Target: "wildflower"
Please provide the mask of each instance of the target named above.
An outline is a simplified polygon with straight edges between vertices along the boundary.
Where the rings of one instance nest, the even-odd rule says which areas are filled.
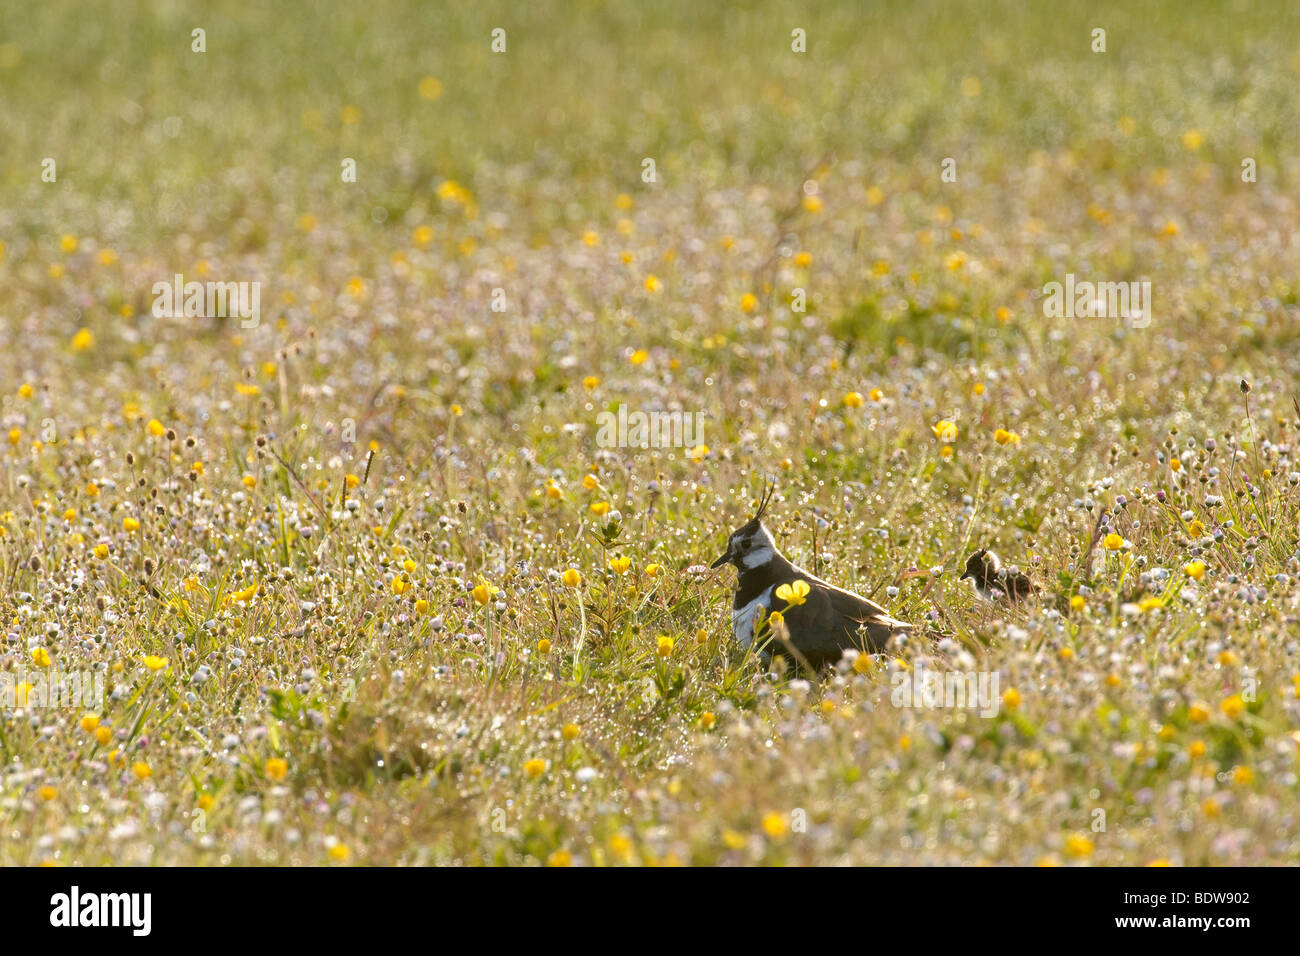
[[[769,614],[767,619],[771,627],[775,628],[784,625],[784,615],[779,611],[773,611]]]
[[[123,521],[123,527],[126,532],[133,533],[139,530],[140,524],[139,520],[133,517],[126,517]]]
[[[673,650],[674,644],[673,638],[666,636],[660,636],[657,641],[657,646],[656,650],[659,657],[667,657],[671,655]]]
[[[536,649],[540,655],[545,656],[549,654],[552,648],[551,640],[543,638],[537,642]]]
[[[23,383],[18,390],[18,394],[21,399],[30,399],[34,393],[34,390],[32,385],[28,383]]]
[[[427,613],[429,608],[429,602],[425,599],[418,599],[415,603],[414,610],[419,615],[423,615]]]
[[[1189,720],[1194,723],[1204,723],[1209,719],[1210,713],[1208,705],[1199,702],[1189,705],[1187,713]]]
[[[1207,746],[1204,741],[1199,739],[1193,741],[1188,748],[1188,753],[1190,757],[1194,759],[1204,756],[1207,750]]]
[[[1016,710],[1021,706],[1022,700],[1021,694],[1014,688],[1010,688],[1003,694],[1002,699],[1004,706],[1009,710]]]
[[[564,584],[569,587],[574,588],[578,587],[581,582],[581,573],[575,568],[569,568],[563,573],[562,578]]]
[[[610,503],[603,501],[591,502],[590,511],[601,518],[610,511]]]
[[[93,333],[87,328],[82,327],[74,336],[71,344],[73,351],[87,351],[93,347],[95,339]]]
[[[954,441],[958,435],[958,428],[953,422],[946,420],[941,420],[932,426],[932,431],[939,440],[946,442]]]
[[[1091,840],[1081,834],[1074,834],[1066,839],[1064,849],[1066,855],[1076,859],[1087,858],[1093,854],[1095,847]]]
[[[869,400],[875,403],[881,403],[884,399],[884,392],[878,387],[874,387],[868,393]]]
[[[255,476],[251,474],[244,474],[241,480],[245,487],[251,489],[255,487],[257,480]]]
[[[89,734],[94,732],[100,726],[100,720],[99,716],[92,714],[85,714],[79,721],[79,725],[82,731]]]
[[[862,406],[864,402],[863,396],[854,390],[845,394],[842,399],[843,406],[850,408],[858,408]]]
[[[101,746],[107,745],[111,739],[113,733],[108,726],[100,725],[94,731],[97,743]]]
[[[539,758],[533,758],[524,763],[523,768],[526,775],[532,778],[537,778],[543,775],[547,768],[547,762]]]
[[[647,291],[651,293],[658,293],[662,288],[662,284],[656,275],[650,274],[644,279],[644,285]]]
[[[1117,551],[1123,548],[1124,544],[1124,539],[1117,533],[1111,532],[1106,535],[1103,541],[1104,548],[1109,551]]]
[[[1196,560],[1188,563],[1184,567],[1184,572],[1191,578],[1199,582],[1204,578],[1208,566],[1202,561]]]
[[[151,419],[147,425],[147,430],[152,437],[162,437],[166,431],[165,427],[158,419]]]
[[[391,583],[391,589],[395,595],[401,595],[410,587],[408,582],[399,577],[395,577]]]
[[[75,235],[69,234],[64,234],[60,240],[60,246],[63,252],[68,253],[74,252],[78,247],[78,239]]]
[[[443,94],[443,84],[437,77],[431,76],[427,76],[422,78],[418,86],[418,92],[422,98],[431,101],[437,100]]]
[[[812,214],[816,214],[821,212],[823,208],[823,202],[817,195],[808,195],[803,198],[802,205],[804,210]]]
[[[1245,711],[1246,707],[1242,697],[1238,694],[1234,694],[1224,699],[1220,704],[1220,709],[1223,714],[1229,718],[1235,720]]]
[[[1142,600],[1138,605],[1138,609],[1141,613],[1145,613],[1162,608],[1165,603],[1158,597],[1150,596]]]
[[[1016,445],[1020,444],[1021,439],[1018,433],[999,428],[994,431],[995,442],[1000,445],[1005,445],[1009,444]]]
[[[709,636],[708,632],[703,628],[697,629],[696,638],[696,643],[702,645],[707,643]]]
[[[1247,785],[1253,782],[1254,777],[1253,772],[1249,767],[1243,766],[1236,766],[1232,773],[1232,783],[1240,785]]]
[[[55,787],[48,785],[44,785],[37,792],[38,796],[45,802],[53,801],[58,795],[58,791]]]
[[[631,563],[630,559],[625,556],[620,555],[609,560],[609,566],[616,574],[623,575],[628,571]]]
[[[7,438],[9,443],[16,446],[21,439],[21,430],[15,427],[8,432]]]
[[[574,741],[580,734],[580,729],[578,725],[573,723],[567,723],[562,727],[561,734],[563,740],[568,741]]]
[[[632,365],[637,366],[641,365],[647,360],[649,356],[647,351],[643,349],[637,349],[629,356],[629,361]]]
[[[472,590],[472,595],[475,603],[482,607],[491,601],[492,596],[498,593],[500,589],[492,585],[483,578],[479,577],[479,582]]]
[[[288,768],[288,764],[286,760],[277,757],[269,759],[265,762],[264,770],[267,777],[274,781],[279,781],[284,779],[287,774]]]
[[[568,867],[572,865],[572,854],[567,850],[563,849],[559,849],[549,854],[546,860],[547,867]]]
[[[1071,610],[1078,612],[1083,611],[1086,606],[1086,599],[1081,595],[1076,594],[1070,598],[1070,604]]]
[[[767,836],[773,839],[779,839],[785,836],[788,828],[788,824],[785,816],[773,810],[764,816],[762,822],[762,829]]]
[[[601,381],[599,377],[593,375],[589,375],[584,378],[582,382],[583,386],[587,391],[591,391],[598,387]]]
[[[346,845],[340,842],[336,842],[329,848],[328,853],[329,857],[336,862],[345,862],[350,856],[350,850]]]
[[[160,670],[167,666],[168,662],[166,658],[154,655],[147,655],[143,660],[144,666],[150,671],[155,672]]]
[[[710,711],[705,711],[699,718],[698,724],[701,729],[707,731],[712,729],[716,723],[716,715]]]
[[[153,772],[148,763],[144,761],[138,761],[133,764],[132,769],[133,774],[140,780],[145,780],[151,777]]]
[[[743,312],[748,313],[753,312],[757,305],[757,297],[751,293],[746,293],[741,297],[740,306]]]
[[[1203,136],[1200,131],[1194,129],[1190,129],[1183,133],[1181,138],[1182,144],[1188,151],[1195,151],[1200,149],[1203,144]]]
[[[232,601],[243,603],[250,601],[258,592],[259,584],[255,582],[246,588],[232,593],[230,597]]]
[[[661,565],[654,563],[650,563],[645,567],[644,572],[647,576],[652,578],[656,577],[661,573],[662,569]]]
[[[805,251],[801,251],[794,256],[795,265],[801,268],[806,268],[811,264],[812,260],[811,254]]]
[[[804,604],[810,591],[810,585],[801,578],[794,581],[781,585],[776,589],[775,596],[785,602],[788,607],[795,607]]]
[[[708,446],[703,444],[698,444],[692,448],[687,452],[687,456],[697,463],[705,459],[709,454],[710,450]]]

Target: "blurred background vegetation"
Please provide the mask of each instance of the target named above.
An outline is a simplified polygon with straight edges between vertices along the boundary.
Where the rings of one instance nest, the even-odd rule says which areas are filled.
[[[7,5],[0,17],[0,172],[9,229],[63,232],[70,196],[94,197],[81,214],[109,215],[114,203],[130,203],[134,234],[145,239],[199,224],[220,236],[253,204],[304,205],[325,193],[358,230],[391,229],[430,200],[432,186],[447,176],[464,183],[492,207],[491,190],[523,177],[556,184],[502,210],[540,232],[584,219],[605,198],[584,186],[608,182],[634,188],[644,156],[656,157],[663,183],[792,183],[823,153],[883,168],[906,166],[913,185],[937,187],[940,158],[955,156],[967,188],[1026,166],[1033,150],[1074,152],[1081,182],[1089,170],[1115,177],[1179,156],[1183,130],[1203,131],[1206,157],[1232,170],[1246,154],[1283,181],[1293,181],[1300,81],[1300,6],[1286,2],[939,3],[915,2],[714,5],[691,2],[351,3],[144,2],[112,5],[57,2]],[[42,188],[39,162],[47,156],[58,160],[59,192]],[[359,183],[346,189],[338,180],[341,157],[358,160]],[[507,54],[490,52],[490,31],[507,30]],[[807,30],[808,53],[791,52],[791,29]],[[1092,53],[1090,31],[1105,28],[1107,53]],[[206,54],[190,52],[194,28],[206,29]],[[370,214],[377,204],[391,213],[382,226]]]

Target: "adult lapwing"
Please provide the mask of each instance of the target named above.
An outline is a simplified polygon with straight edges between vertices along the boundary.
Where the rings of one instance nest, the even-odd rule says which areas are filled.
[[[713,569],[731,562],[739,571],[733,607],[733,624],[736,640],[748,650],[760,628],[764,635],[760,651],[765,658],[784,651],[813,670],[838,661],[845,650],[852,649],[870,653],[882,652],[892,636],[912,630],[912,624],[891,617],[883,607],[852,592],[834,586],[788,560],[777,547],[772,536],[762,522],[774,489],[769,487],[752,519],[731,533],[725,553],[712,564]]]

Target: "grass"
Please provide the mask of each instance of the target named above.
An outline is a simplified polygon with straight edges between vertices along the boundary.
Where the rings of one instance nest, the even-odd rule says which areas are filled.
[[[0,28],[0,243],[0,681],[0,864],[61,864],[1276,864],[1296,861],[1300,598],[1296,135],[1300,122],[1294,7],[1139,2],[1082,12],[1033,4],[828,3],[797,13],[764,2],[728,12],[694,4],[317,4],[156,4],[103,12],[57,1],[6,13]],[[779,481],[770,522],[787,555],[922,626],[923,635],[815,681],[744,655],[731,636],[732,571],[706,571],[771,474]],[[1093,281],[1151,281],[1151,324],[1045,316],[1041,288],[1070,274]],[[597,448],[597,414],[618,407],[706,412],[701,448]],[[261,282],[261,319],[153,317],[153,284],[185,280]],[[997,676],[996,711],[895,706],[895,682],[921,668]],[[1021,606],[984,605],[956,575],[978,545],[1031,573],[1043,595]],[[105,698],[88,707],[42,704],[39,683],[51,672],[102,678]],[[795,27],[807,30],[808,53],[790,51]]]

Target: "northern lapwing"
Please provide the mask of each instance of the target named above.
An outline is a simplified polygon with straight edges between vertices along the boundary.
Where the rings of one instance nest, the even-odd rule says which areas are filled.
[[[738,570],[737,588],[733,604],[733,627],[736,640],[748,650],[760,628],[764,633],[760,652],[765,660],[783,651],[814,671],[837,662],[848,649],[879,654],[893,636],[911,631],[914,625],[891,617],[883,607],[856,594],[831,585],[783,557],[762,521],[775,489],[768,488],[754,517],[730,534],[726,552],[711,565],[715,569],[731,562]]]
[[[980,597],[986,600],[1006,600],[1016,601],[1025,599],[1036,593],[1038,589],[1027,575],[1013,568],[1004,568],[997,555],[985,548],[981,548],[973,553],[967,560],[964,572],[959,580],[971,579]]]

